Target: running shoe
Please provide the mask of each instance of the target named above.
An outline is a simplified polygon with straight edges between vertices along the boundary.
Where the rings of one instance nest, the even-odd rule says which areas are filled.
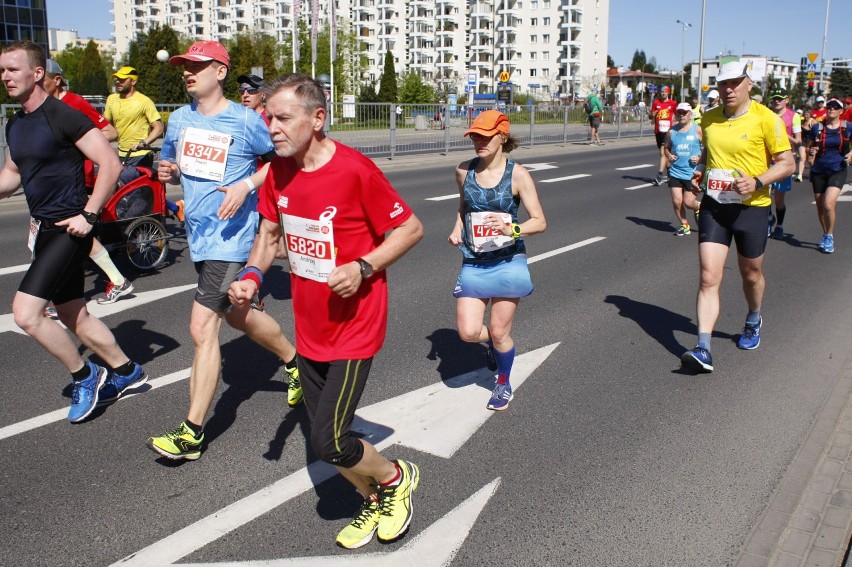
[[[380,515],[379,504],[377,499],[367,498],[362,503],[359,512],[351,522],[338,535],[336,539],[336,544],[341,547],[348,549],[356,549],[365,545],[370,542],[378,527]]]
[[[299,376],[299,372],[297,366],[290,369],[285,366],[285,370],[288,380],[287,402],[290,407],[297,407],[303,400],[303,391]]]
[[[185,222],[185,205],[184,200],[180,200],[174,203],[178,209],[175,214],[176,218],[181,222]]]
[[[111,281],[107,283],[106,291],[104,296],[97,299],[98,304],[102,305],[115,303],[120,298],[129,294],[133,291],[134,287],[129,279],[125,278],[125,281],[119,286],[114,285]]]
[[[43,315],[45,318],[58,319],[58,314],[56,309],[54,305],[50,304],[44,309]]]
[[[803,177],[802,174],[798,174],[794,175],[794,181],[798,182],[802,182],[803,181]]]
[[[818,243],[818,248],[820,251],[824,251],[825,246],[827,238],[827,234],[823,234],[823,235],[819,244]]]
[[[738,348],[745,350],[752,350],[758,348],[760,341],[760,331],[762,324],[762,316],[756,325],[753,325],[746,323],[740,336],[737,342]]]
[[[825,238],[823,248],[822,246],[822,251],[827,254],[831,254],[835,251],[833,234],[828,234],[823,238]]]
[[[663,181],[663,176],[659,174],[654,178],[653,184],[654,186],[658,186],[662,185]]]
[[[148,376],[139,364],[134,363],[133,371],[127,375],[123,375],[110,371],[104,386],[100,389],[98,405],[105,405],[113,403],[119,399],[125,391],[138,387],[147,382]]]
[[[413,514],[412,494],[417,488],[421,477],[418,465],[401,460],[395,461],[401,476],[398,484],[391,486],[378,486],[378,503],[380,515],[378,522],[378,541],[387,542],[393,541],[404,535],[410,524]]]
[[[714,368],[711,354],[709,350],[697,346],[683,353],[681,357],[682,366],[699,372],[708,373],[712,372]]]
[[[201,455],[201,447],[204,440],[204,436],[203,432],[198,439],[183,421],[177,428],[171,431],[167,432],[161,436],[148,438],[147,446],[152,450],[160,455],[170,459],[177,460],[181,459],[192,460],[197,460]]]
[[[500,411],[507,409],[510,401],[513,399],[513,395],[511,387],[509,384],[498,384],[495,387],[487,405],[487,409],[491,410]]]
[[[497,364],[493,345],[487,345],[486,356],[486,366],[488,370],[493,372],[497,370]]]
[[[78,423],[84,420],[89,416],[96,406],[98,401],[98,392],[103,385],[107,377],[107,370],[89,361],[86,361],[90,371],[89,377],[80,381],[72,381],[72,400],[68,418],[71,423]]]
[[[682,224],[674,234],[676,236],[683,236],[688,235],[691,233],[691,229],[689,225],[687,224]]]
[[[782,225],[776,225],[771,235],[772,238],[780,240],[783,239],[784,235],[784,230]]]

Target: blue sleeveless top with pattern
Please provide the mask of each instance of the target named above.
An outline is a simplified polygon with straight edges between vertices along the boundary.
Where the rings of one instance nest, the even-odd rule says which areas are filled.
[[[508,259],[518,254],[526,254],[525,245],[522,238],[518,238],[515,242],[504,248],[486,252],[475,252],[471,237],[470,212],[503,212],[511,215],[513,224],[518,222],[518,209],[521,197],[512,194],[512,176],[515,163],[512,159],[508,159],[503,176],[495,187],[483,188],[477,183],[475,168],[480,158],[474,158],[470,164],[463,185],[465,214],[463,218],[462,235],[462,242],[459,247],[463,254],[463,263],[489,262],[497,260]]]

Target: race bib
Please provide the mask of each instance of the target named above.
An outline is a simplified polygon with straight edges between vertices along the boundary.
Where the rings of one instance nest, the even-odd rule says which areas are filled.
[[[474,251],[479,253],[492,251],[507,247],[514,243],[515,239],[511,236],[505,236],[498,230],[490,228],[485,225],[485,218],[491,215],[497,215],[501,217],[505,225],[510,225],[512,221],[511,215],[507,213],[486,211],[484,212],[473,212],[469,213],[469,227]]]
[[[219,182],[224,179],[228,154],[233,139],[230,135],[203,129],[188,127],[182,132],[179,140],[177,156],[177,165],[183,174]]]
[[[671,121],[669,120],[659,120],[658,123],[658,129],[660,133],[664,133],[669,131],[671,126]]]
[[[280,219],[284,232],[284,237],[291,272],[305,278],[320,282],[327,282],[329,274],[335,267],[335,253],[333,229],[331,218],[322,216],[319,220],[307,219],[291,215],[280,214]]]
[[[31,217],[29,226],[28,247],[34,258],[34,250],[40,227],[40,221],[35,219]]]
[[[734,182],[735,178],[733,170],[719,169],[714,168],[707,171],[705,190],[708,196],[722,204],[737,203],[742,203],[742,196],[734,190]]]

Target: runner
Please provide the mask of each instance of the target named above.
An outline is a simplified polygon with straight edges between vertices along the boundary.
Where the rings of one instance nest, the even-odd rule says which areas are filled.
[[[802,142],[798,149],[798,157],[797,172],[793,179],[798,182],[803,182],[804,169],[808,160],[806,143],[811,137],[811,133],[813,126],[817,122],[813,119],[811,109],[805,107],[802,111],[801,126],[802,130],[801,134]]]
[[[788,138],[795,157],[802,142],[801,128],[801,118],[798,114],[788,107],[789,98],[785,88],[777,88],[770,94],[770,107],[781,119],[785,126]],[[783,226],[786,214],[785,195],[792,187],[794,177],[792,176],[771,184],[770,195],[774,193],[776,206],[775,215],[771,215],[771,204],[768,228],[768,234],[775,239],[781,239],[785,236]],[[777,223],[773,230],[773,223]]]
[[[848,123],[852,123],[852,96],[850,96],[845,98],[844,102],[845,108],[844,112],[841,117],[841,121],[842,120]]]
[[[693,95],[691,98],[692,103],[691,105],[693,118],[693,122],[700,125],[700,122],[702,114],[702,108],[700,104],[700,99],[698,95]]]
[[[112,332],[99,320],[88,312],[84,296],[84,262],[92,246],[92,233],[101,209],[115,186],[121,167],[107,140],[87,117],[50,96],[43,87],[46,64],[45,52],[29,40],[7,44],[0,53],[0,76],[10,96],[23,106],[6,125],[7,155],[0,176],[0,198],[8,197],[23,185],[31,216],[29,245],[34,258],[14,298],[12,307],[15,323],[64,365],[72,375],[72,400],[68,418],[73,424],[85,420],[99,402],[114,401],[126,390],[143,384],[147,379],[142,367],[129,359],[117,344]],[[57,322],[42,317],[49,300],[56,305],[59,319],[81,342],[107,364],[107,369],[81,358],[77,345]],[[98,164],[100,172],[91,197],[85,194],[83,161],[87,158]]]
[[[46,65],[44,87],[47,93],[87,116],[111,143],[118,138],[117,130],[96,110],[82,97],[65,89],[66,84],[61,66],[52,59],[47,59]],[[97,299],[98,304],[112,304],[122,297],[130,294],[134,289],[133,285],[117,268],[106,249],[102,245],[97,238],[93,238],[92,248],[89,256],[107,276],[109,280],[104,295]],[[85,184],[88,194],[93,189],[96,178],[93,161],[86,159],[84,163]],[[45,316],[56,317],[55,307],[48,307],[45,311]]]
[[[599,89],[595,88],[589,93],[584,107],[587,113],[590,127],[590,140],[589,145],[603,145],[599,136],[599,130],[601,122],[603,108],[600,99],[597,95]]]
[[[753,83],[748,74],[748,65],[740,61],[723,65],[716,80],[725,104],[704,114],[702,121],[704,149],[692,181],[694,190],[699,190],[702,183],[707,194],[702,202],[699,229],[700,284],[696,300],[697,310],[698,344],[680,357],[684,366],[702,372],[713,372],[710,338],[720,311],[720,286],[731,241],[735,239],[744,294],[749,308],[744,329],[737,342],[739,348],[749,350],[759,347],[762,322],[760,311],[765,287],[762,265],[767,239],[766,230],[770,201],[767,184],[781,180],[792,173],[795,164],[782,121],[768,108],[748,99]]]
[[[460,197],[454,228],[447,240],[462,251],[463,263],[455,288],[457,323],[460,336],[465,342],[487,342],[488,368],[497,371],[496,385],[486,407],[491,410],[505,410],[513,398],[510,375],[515,355],[514,341],[510,335],[515,314],[520,298],[532,294],[533,287],[528,268],[524,236],[540,233],[546,229],[546,222],[533,181],[527,170],[506,155],[518,146],[518,141],[511,136],[509,118],[499,111],[490,110],[480,114],[464,135],[471,138],[477,157],[461,163],[455,170]],[[530,218],[521,224],[518,223],[518,203],[523,204]],[[483,324],[489,301],[491,305],[488,327]]]
[[[821,95],[816,97],[813,110],[811,112],[813,120],[819,123],[824,121],[827,115],[827,110],[825,104],[826,99]]]
[[[268,126],[269,123],[263,104],[263,96],[259,89],[263,86],[263,79],[253,74],[245,74],[237,77],[238,89],[241,99],[243,105],[259,113],[262,117]]]
[[[294,74],[276,78],[263,87],[276,155],[262,189],[258,208],[262,218],[260,231],[247,265],[228,293],[234,305],[245,306],[259,288],[264,274],[274,259],[282,226],[289,250],[292,301],[299,352],[298,363],[304,386],[306,408],[311,424],[310,443],[317,457],[334,465],[365,499],[357,516],[337,535],[336,544],[349,549],[365,546],[377,531],[379,541],[394,541],[406,532],[413,516],[412,495],[420,480],[419,466],[402,460],[390,461],[376,451],[373,445],[350,434],[351,424],[366,383],[373,358],[381,348],[386,332],[388,302],[386,269],[422,238],[423,226],[380,171],[369,159],[352,149],[325,136],[326,98],[321,84],[306,75]]]
[[[709,91],[707,96],[708,100],[708,104],[704,107],[703,112],[707,113],[706,112],[720,105],[719,94],[718,90],[714,89]]]
[[[659,166],[659,170],[657,175],[653,182],[655,186],[661,185],[666,179],[668,168],[668,161],[666,158],[664,148],[666,134],[672,126],[675,110],[677,106],[677,102],[670,98],[670,87],[664,86],[660,91],[659,98],[654,100],[649,111],[649,117],[654,120],[654,128],[656,143],[660,153]]]
[[[223,320],[284,361],[288,384],[288,405],[295,406],[301,401],[302,393],[295,361],[296,351],[275,320],[262,311],[243,306],[232,309],[227,294],[229,285],[244,266],[257,231],[258,222],[255,188],[263,182],[269,165],[258,171],[256,158],[262,156],[268,161],[274,154],[267,128],[258,113],[224,98],[224,84],[230,64],[229,54],[219,42],[200,41],[191,45],[185,54],[172,57],[168,62],[174,66],[184,66],[183,77],[193,103],[178,109],[171,114],[158,169],[159,181],[176,184],[181,182],[186,200],[186,228],[191,258],[199,275],[198,286],[190,316],[190,330],[195,346],[195,351],[189,385],[190,401],[186,420],[173,430],[148,440],[148,447],[166,458],[194,460],[200,458],[204,439],[203,424],[214,398],[221,371],[219,332]]]
[[[133,67],[125,66],[112,75],[117,91],[107,97],[104,113],[105,117],[114,124],[118,132],[118,150],[124,166],[137,166],[153,169],[154,154],[150,148],[152,143],[163,135],[164,127],[161,117],[150,98],[135,89],[139,76],[138,71]],[[167,200],[166,204],[168,209],[180,222],[184,222],[184,204],[182,200],[175,202]]]
[[[808,143],[808,153],[811,166],[810,177],[816,201],[818,217],[823,231],[823,236],[818,248],[826,254],[834,253],[835,247],[833,232],[836,221],[835,205],[846,180],[848,165],[852,160],[852,151],[850,151],[850,139],[852,139],[852,123],[844,123],[840,118],[843,106],[839,99],[833,98],[826,103],[827,116],[824,122],[815,124],[812,130],[812,135]]]
[[[702,134],[701,127],[692,121],[692,106],[688,103],[684,102],[677,105],[675,113],[677,124],[667,133],[664,146],[664,150],[669,166],[670,171],[668,184],[671,191],[672,205],[679,222],[679,227],[674,234],[678,236],[684,236],[691,233],[691,228],[685,213],[685,208],[691,209],[697,221],[699,220],[700,203],[691,189],[691,179],[696,166],[700,158]]]

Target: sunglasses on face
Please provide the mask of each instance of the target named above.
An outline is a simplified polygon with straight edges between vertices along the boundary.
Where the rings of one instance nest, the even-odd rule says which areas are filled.
[[[827,110],[842,110],[842,106],[834,104],[829,104],[826,106]]]
[[[255,88],[242,88],[242,87],[237,89],[240,94],[247,93],[253,95],[258,94],[259,90]]]

